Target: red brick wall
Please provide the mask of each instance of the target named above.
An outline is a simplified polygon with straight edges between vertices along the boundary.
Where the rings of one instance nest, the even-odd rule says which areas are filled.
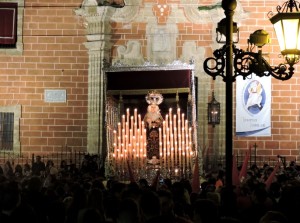
[[[45,154],[58,151],[67,144],[70,149],[86,151],[87,119],[87,78],[88,60],[87,51],[83,44],[86,40],[84,27],[81,25],[73,10],[81,6],[82,0],[69,0],[64,3],[54,0],[44,1],[30,0],[25,2],[24,14],[23,37],[24,48],[23,55],[19,56],[11,56],[0,54],[0,106],[4,106],[14,104],[22,104],[22,118],[20,124],[20,131],[21,150],[25,157],[27,153],[40,153]],[[44,101],[44,89],[62,89],[67,91],[67,103],[48,103]]]
[[[299,160],[299,156],[300,140],[299,136],[300,118],[299,120],[300,110],[299,97],[300,93],[299,64],[294,67],[296,68],[294,76],[289,81],[282,81],[272,78],[271,125],[271,137],[234,137],[234,148],[237,150],[244,151],[248,147],[257,144],[257,154],[260,158],[272,156],[276,158],[277,155],[286,156],[288,160]],[[271,44],[267,45],[263,47],[263,52],[269,53],[269,64],[278,65],[283,62],[283,59],[278,57],[280,51],[276,37],[272,25],[268,19],[267,14],[270,10],[276,13],[276,5],[285,3],[284,1],[280,2],[276,1],[241,1],[245,11],[250,12],[250,18],[243,21],[240,27],[241,41],[243,48],[246,48],[246,41],[248,35],[258,29],[264,29],[271,35]]]

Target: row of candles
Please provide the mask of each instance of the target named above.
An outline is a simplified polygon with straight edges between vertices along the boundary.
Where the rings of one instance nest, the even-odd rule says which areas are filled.
[[[122,171],[126,169],[127,161],[128,160],[133,163],[136,168],[142,167],[147,163],[146,154],[146,144],[147,146],[146,139],[147,141],[146,133],[146,129],[144,123],[141,119],[141,115],[137,113],[137,109],[134,109],[134,115],[131,117],[128,107],[126,111],[126,116],[122,114],[122,120],[118,124],[118,129],[113,132],[114,136],[114,140],[113,147],[114,145],[113,158],[113,165],[115,169]]]
[[[169,170],[182,168],[184,170],[192,167],[192,159],[193,155],[192,142],[192,129],[188,124],[188,120],[185,120],[185,115],[180,113],[180,108],[177,109],[177,114],[172,114],[172,108],[170,108],[168,114],[166,115],[161,127],[158,128],[159,134],[159,156],[160,167]],[[144,168],[147,162],[147,131],[145,127],[144,121],[141,120],[141,115],[137,113],[137,109],[134,109],[134,115],[130,117],[130,112],[128,108],[126,111],[126,115],[122,115],[122,120],[118,124],[117,130],[114,130],[114,140],[113,145],[114,149],[110,155],[115,170],[124,171],[127,169],[127,160],[137,169]]]

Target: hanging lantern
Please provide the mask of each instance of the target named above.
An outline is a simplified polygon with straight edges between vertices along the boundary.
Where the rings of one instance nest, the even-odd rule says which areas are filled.
[[[277,14],[270,18],[270,20],[274,27],[279,44],[281,51],[282,55],[284,55],[288,64],[294,64],[299,61],[300,49],[300,15],[299,8],[299,3],[293,0],[288,0],[290,1],[285,2],[282,7],[277,7]],[[294,12],[293,9],[297,9]]]
[[[220,124],[220,103],[216,100],[214,96],[214,92],[212,92],[212,99],[208,104],[208,110],[207,108],[208,114],[208,124],[211,124],[214,128],[216,124]]]

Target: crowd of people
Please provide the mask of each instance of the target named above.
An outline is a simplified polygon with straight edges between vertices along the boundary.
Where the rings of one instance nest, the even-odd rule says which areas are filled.
[[[260,168],[253,164],[247,171],[247,175],[237,186],[228,188],[225,183],[225,172],[222,168],[214,169],[199,176],[199,187],[194,189],[194,184],[188,179],[182,179],[175,182],[167,178],[163,179],[158,171],[156,177],[150,182],[145,178],[124,182],[113,178],[107,179],[102,175],[96,163],[91,159],[84,159],[79,169],[74,165],[66,165],[65,161],[57,168],[50,159],[45,163],[38,156],[32,165],[17,166],[13,167],[8,161],[0,171],[0,223],[24,222],[37,223],[173,223],[281,223],[297,222],[300,204],[300,182],[299,177],[300,169],[293,161],[285,168],[279,168],[271,184],[267,186],[265,182],[275,168],[266,164]]]

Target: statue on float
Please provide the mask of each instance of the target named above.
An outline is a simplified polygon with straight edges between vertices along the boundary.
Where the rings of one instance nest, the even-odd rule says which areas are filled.
[[[154,91],[149,92],[145,97],[148,104],[149,104],[147,108],[147,112],[144,117],[144,122],[147,129],[147,158],[149,163],[156,164],[160,161],[158,160],[160,156],[159,151],[159,128],[161,127],[164,120],[160,112],[159,106],[157,106],[163,102],[163,95],[158,92],[154,90]]]

